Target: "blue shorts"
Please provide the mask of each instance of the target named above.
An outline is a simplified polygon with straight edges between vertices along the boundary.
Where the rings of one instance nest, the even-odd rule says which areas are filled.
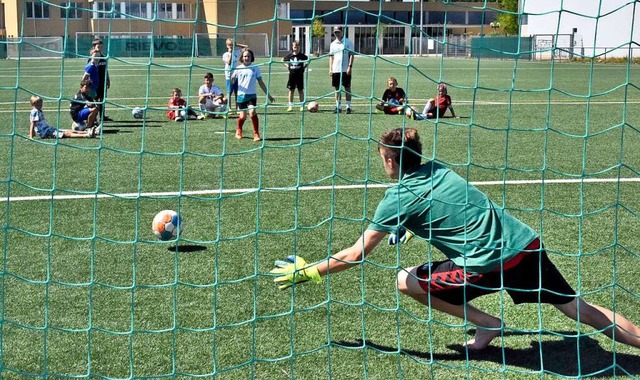
[[[57,138],[55,137],[62,138],[64,135],[64,133],[48,125],[44,126],[46,127],[39,128],[37,129],[37,133],[39,137],[43,139],[48,138]]]
[[[234,93],[237,94],[238,86],[237,81],[236,81],[232,83],[230,79],[227,79],[226,82],[226,87],[228,96],[229,96]]]
[[[84,108],[78,112],[78,116],[76,122],[84,122],[88,119],[90,112],[91,114],[91,109],[87,107]]]

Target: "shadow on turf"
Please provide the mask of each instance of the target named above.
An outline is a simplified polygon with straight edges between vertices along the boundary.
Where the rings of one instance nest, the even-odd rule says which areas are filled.
[[[206,246],[196,245],[181,245],[175,246],[175,245],[167,248],[168,251],[173,252],[187,253],[192,252],[202,251],[207,249],[207,247]]]
[[[530,348],[520,349],[498,346],[499,339],[494,340],[493,344],[481,351],[467,351],[462,344],[453,344],[446,347],[455,352],[445,353],[411,350],[400,350],[401,354],[421,359],[443,361],[449,360],[464,361],[468,359],[472,361],[487,361],[522,368],[533,371],[542,371],[568,377],[587,376],[591,377],[636,376],[640,374],[640,357],[635,355],[620,353],[614,353],[601,347],[596,339],[584,336],[580,338],[579,351],[577,338],[565,337],[561,340],[550,340],[541,342],[534,340],[530,342]],[[368,341],[364,344],[362,340],[353,341],[337,341],[332,344],[348,348],[370,348],[383,353],[396,354],[397,348],[385,346]],[[527,335],[527,333],[505,333],[505,336],[522,335]],[[553,334],[572,335],[576,332],[557,332]],[[615,370],[610,368],[615,362]]]
[[[300,137],[274,137],[270,138],[265,138],[262,140],[267,141],[273,142],[282,141],[300,141]],[[304,141],[309,140],[313,141],[321,139],[318,137],[303,137],[302,140]],[[247,138],[249,137],[245,137],[245,139]]]

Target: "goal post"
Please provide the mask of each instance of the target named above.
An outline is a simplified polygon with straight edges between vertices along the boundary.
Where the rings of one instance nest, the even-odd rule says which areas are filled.
[[[59,37],[33,37],[7,38],[7,58],[12,59],[37,59],[60,58],[64,57],[64,43],[63,38],[58,36]]]
[[[256,57],[270,57],[270,52],[268,36],[266,33],[216,33],[212,34],[208,33],[196,33],[195,55],[199,57],[221,57],[226,50],[225,42],[227,38],[232,38],[239,43],[246,45],[253,51]]]
[[[574,44],[574,36],[570,34],[537,34],[533,36],[533,47],[534,53],[531,57],[535,60],[549,60],[553,59],[562,60],[570,60],[577,52],[573,51],[576,47]]]

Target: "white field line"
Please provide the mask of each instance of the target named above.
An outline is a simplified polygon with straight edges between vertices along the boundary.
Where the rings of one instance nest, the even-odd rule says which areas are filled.
[[[248,193],[256,192],[260,191],[264,192],[281,191],[311,191],[336,190],[343,190],[385,188],[390,187],[392,184],[369,184],[365,185],[306,186],[296,187],[264,188],[247,188],[212,190],[205,190],[174,192],[148,192],[144,193],[94,194],[53,195],[11,197],[7,198],[0,198],[0,203],[26,201],[59,200],[96,199],[101,198],[123,198],[128,199],[174,197],[181,195],[189,196],[202,195],[214,195]],[[630,178],[599,178],[577,179],[525,180],[489,181],[470,182],[476,186],[524,185],[539,184],[568,184],[591,183],[640,183],[640,177],[632,177]]]

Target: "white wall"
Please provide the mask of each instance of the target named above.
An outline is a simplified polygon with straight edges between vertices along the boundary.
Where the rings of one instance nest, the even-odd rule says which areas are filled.
[[[528,15],[528,24],[522,27],[522,36],[529,36],[539,34],[572,34],[573,28],[577,28],[574,53],[581,53],[583,46],[585,56],[598,56],[607,51],[607,57],[614,56],[627,56],[629,52],[629,45],[631,44],[633,56],[640,56],[640,26],[640,3],[636,3],[635,10],[635,26],[634,23],[634,0],[520,0],[520,10]]]

